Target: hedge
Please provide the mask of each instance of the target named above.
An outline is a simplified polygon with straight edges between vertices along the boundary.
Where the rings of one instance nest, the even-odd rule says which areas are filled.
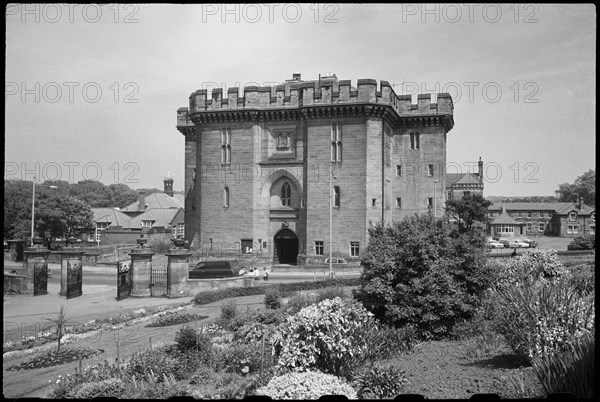
[[[299,291],[311,290],[334,287],[347,286],[358,286],[360,283],[360,278],[329,279],[318,281],[308,281],[291,283],[275,284],[271,284],[263,286],[252,287],[229,288],[225,289],[198,293],[194,298],[195,305],[203,305],[229,298],[264,294],[267,288],[278,287],[282,297],[288,297]]]

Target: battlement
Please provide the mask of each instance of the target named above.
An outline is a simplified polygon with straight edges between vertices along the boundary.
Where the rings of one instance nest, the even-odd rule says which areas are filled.
[[[392,88],[388,81],[380,81],[378,91],[378,82],[373,79],[359,79],[355,88],[349,80],[339,80],[335,77],[325,77],[319,80],[305,81],[300,80],[299,75],[295,75],[294,79],[275,86],[244,86],[240,97],[240,88],[234,87],[227,89],[225,98],[223,88],[213,89],[210,94],[206,89],[197,90],[189,96],[189,109],[183,108],[178,109],[178,125],[188,125],[189,119],[188,114],[200,112],[231,111],[249,109],[269,109],[296,108],[309,106],[357,104],[369,104],[390,105],[398,115],[410,115],[453,114],[453,102],[451,96],[447,93],[437,93],[437,103],[431,103],[431,94],[418,94],[417,103],[413,104],[411,95],[397,95]]]

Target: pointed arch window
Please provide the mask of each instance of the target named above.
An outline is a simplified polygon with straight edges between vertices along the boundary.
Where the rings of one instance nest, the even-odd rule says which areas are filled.
[[[288,182],[284,182],[282,186],[281,193],[281,198],[282,206],[288,206],[288,208],[291,204],[291,187],[289,183]]]

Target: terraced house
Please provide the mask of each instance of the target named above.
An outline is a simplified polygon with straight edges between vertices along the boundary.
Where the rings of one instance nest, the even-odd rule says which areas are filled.
[[[577,202],[536,202],[495,203],[489,207],[489,213],[492,220],[489,225],[490,235],[513,236],[519,235],[536,236],[542,235],[551,236],[575,236],[587,234],[595,234],[595,207],[591,207],[583,203],[581,199]]]
[[[445,196],[446,135],[453,127],[453,101],[448,93],[439,93],[434,104],[430,94],[418,95],[414,104],[410,95],[397,95],[387,81],[360,78],[354,87],[349,80],[338,80],[335,75],[303,82],[299,73],[277,86],[235,88],[196,91],[190,95],[188,107],[177,109],[177,128],[185,137],[185,236],[193,247],[209,251],[254,253],[280,263],[294,263],[309,258],[318,259],[329,254],[329,221],[331,196],[333,234],[332,249],[336,256],[357,259],[367,243],[368,229],[371,222],[388,221],[431,210],[441,215]]]

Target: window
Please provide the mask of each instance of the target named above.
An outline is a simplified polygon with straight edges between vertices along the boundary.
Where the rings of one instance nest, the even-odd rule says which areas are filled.
[[[315,241],[315,255],[319,256],[323,256],[324,247],[323,246],[323,241]]]
[[[287,206],[289,207],[291,203],[291,187],[289,183],[288,182],[284,182],[282,187],[281,198],[282,206]]]
[[[541,222],[539,224],[539,231],[542,232],[545,230],[545,223]]]
[[[590,224],[590,234],[595,234],[595,224]]]
[[[396,165],[396,176],[400,177],[402,174],[402,166],[400,165]]]
[[[184,223],[179,223],[175,228],[175,237],[184,237],[184,233],[185,225]]]
[[[152,227],[152,226],[155,221],[149,220],[142,220],[142,227]]]
[[[532,212],[531,211],[527,211],[527,215],[530,219],[532,216]]]
[[[434,165],[432,164],[428,164],[428,176],[431,177],[434,175]]]
[[[334,192],[333,207],[339,208],[340,206],[340,190],[339,186],[334,186]]]
[[[376,207],[376,203],[377,199],[376,198],[372,198],[372,207]]]
[[[427,200],[427,205],[429,209],[433,208],[433,199],[432,197],[428,197]]]
[[[576,221],[577,217],[577,213],[575,212],[570,212],[569,215],[569,220],[572,221]]]
[[[521,218],[522,218],[522,211],[518,211],[518,217]]]
[[[350,242],[350,256],[353,257],[358,257],[359,255],[359,242]]]
[[[401,209],[402,205],[401,201],[401,197],[397,197],[396,200],[396,207],[400,209]]]
[[[447,200],[452,200],[453,196],[452,198],[452,190],[449,190],[447,193]]]
[[[591,213],[590,216],[591,222],[595,222],[595,213]]]
[[[420,147],[420,136],[418,132],[416,133],[410,133],[410,148],[413,149],[419,149]]]
[[[417,133],[415,133],[416,145],[416,149],[420,149],[420,135],[417,131]]]
[[[253,239],[241,239],[240,241],[241,249],[241,253],[244,254],[252,254],[253,252]]]
[[[289,133],[279,133],[277,137],[277,142],[276,147],[278,151],[286,151],[290,150],[290,142],[291,142]]]
[[[508,233],[514,233],[514,225],[497,225],[495,230],[497,234]]]
[[[229,196],[230,196],[228,187],[225,187],[223,191],[223,207],[228,208],[229,206]]]
[[[331,130],[331,162],[342,162],[342,128],[341,124],[333,124]]]
[[[567,234],[578,234],[578,230],[579,226],[577,225],[567,225]]]
[[[300,202],[300,206],[301,208],[305,208],[305,199],[303,198],[301,198]]]
[[[546,213],[546,217],[549,218],[551,218],[551,214],[552,215],[550,211],[547,211]]]
[[[222,147],[222,164],[231,164],[231,133],[229,128],[223,128],[222,133],[221,131]]]

